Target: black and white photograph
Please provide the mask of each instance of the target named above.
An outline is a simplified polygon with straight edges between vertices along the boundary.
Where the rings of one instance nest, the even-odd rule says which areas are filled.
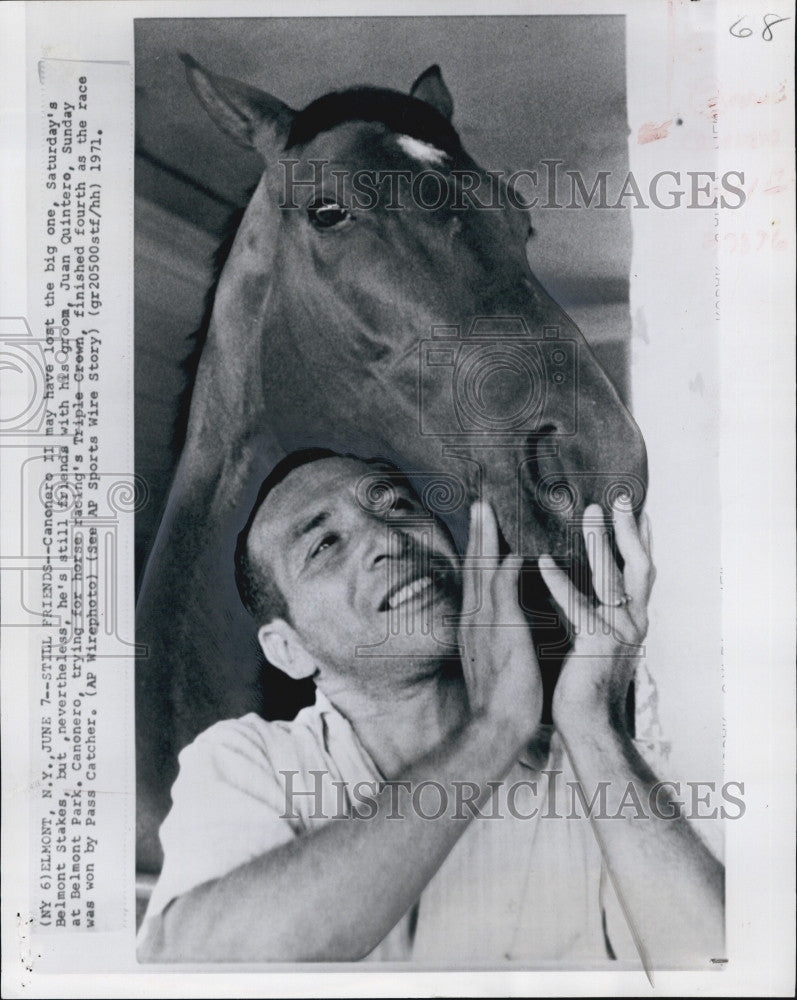
[[[654,569],[643,509],[649,474],[643,434],[629,409],[629,214],[623,18],[576,17],[137,22],[137,193],[142,209],[137,281],[137,473],[156,486],[181,420],[180,462],[171,467],[139,589],[138,634],[151,653],[137,668],[138,845],[141,870],[156,877],[138,954],[150,960],[513,962],[596,963],[624,959],[691,968],[723,957],[721,862],[675,812],[682,806],[635,746],[633,674],[643,652]],[[197,310],[196,280],[181,280],[173,236],[191,224],[205,233],[249,191],[256,186],[226,245],[198,336],[179,339],[180,303]],[[596,800],[593,821],[572,797],[576,789]],[[302,109],[255,85],[267,80]],[[564,51],[581,71],[558,69]],[[566,308],[586,315],[583,334]]]
[[[151,980],[172,995],[234,995],[237,982],[264,995],[406,995],[514,992],[520,995],[789,995],[795,972],[787,886],[793,883],[794,644],[792,360],[793,170],[793,11],[740,10],[709,0],[577,3],[465,11],[442,5],[282,8],[250,3],[17,4],[27,22],[27,207],[7,206],[28,234],[21,295],[4,294],[2,313],[4,746],[16,743],[12,777],[31,791],[4,831],[4,871],[31,918],[4,912],[4,978],[17,997],[39,978],[57,995],[106,996],[112,974],[126,996]],[[749,52],[750,80],[735,78],[742,51]],[[762,970],[764,940],[780,956]],[[23,656],[29,679],[8,677]]]

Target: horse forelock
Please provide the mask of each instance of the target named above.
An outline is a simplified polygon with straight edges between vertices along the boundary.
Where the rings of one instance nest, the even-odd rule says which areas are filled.
[[[388,89],[368,87],[359,87],[330,93],[315,100],[296,115],[292,123],[284,149],[305,145],[321,133],[348,122],[360,121],[381,123],[395,133],[408,136],[431,145],[454,157],[463,152],[458,134],[449,121],[425,101]]]

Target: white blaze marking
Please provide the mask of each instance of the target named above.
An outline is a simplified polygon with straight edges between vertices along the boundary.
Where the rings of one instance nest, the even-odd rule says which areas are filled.
[[[402,134],[397,136],[397,142],[402,149],[413,158],[426,163],[439,164],[448,159],[448,155],[431,144],[407,135]]]

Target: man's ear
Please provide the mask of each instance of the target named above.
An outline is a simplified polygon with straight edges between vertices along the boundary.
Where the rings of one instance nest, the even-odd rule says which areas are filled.
[[[314,675],[318,671],[314,658],[306,651],[294,629],[282,619],[276,619],[260,627],[257,634],[259,643],[266,658],[270,663],[295,680],[300,680]]]
[[[433,64],[417,78],[410,89],[410,96],[424,101],[433,107],[446,119],[451,120],[453,113],[453,100],[449,91],[443,80],[440,68],[437,64]]]
[[[257,150],[268,160],[273,153],[282,149],[290,129],[295,113],[290,107],[269,94],[231,78],[214,74],[206,70],[188,54],[182,53],[180,57],[185,65],[189,84],[214,123],[238,144],[246,148]]]

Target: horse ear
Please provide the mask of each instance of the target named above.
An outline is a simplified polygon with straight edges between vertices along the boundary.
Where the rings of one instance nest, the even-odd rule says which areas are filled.
[[[214,123],[238,144],[244,147],[266,153],[275,142],[287,138],[295,112],[285,104],[267,93],[231,78],[214,74],[206,70],[188,54],[183,53],[179,56],[185,65],[189,84]]]
[[[451,120],[453,113],[453,100],[449,91],[443,80],[440,68],[437,64],[433,64],[417,78],[410,89],[410,96],[415,97],[428,103],[447,119]]]

